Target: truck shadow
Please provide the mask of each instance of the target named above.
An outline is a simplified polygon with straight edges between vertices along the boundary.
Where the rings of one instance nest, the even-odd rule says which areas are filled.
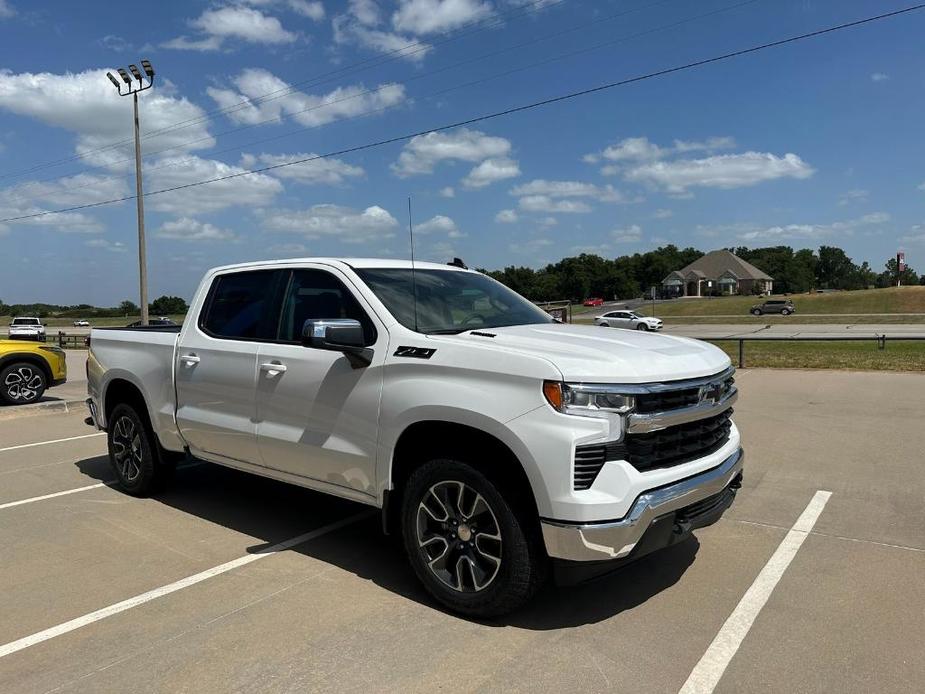
[[[340,568],[405,598],[438,610],[443,610],[423,589],[412,572],[398,538],[383,536],[378,512],[371,508],[324,494],[215,465],[197,462],[180,466],[174,485],[154,498],[162,504],[241,534],[260,539],[260,543],[247,548],[248,553],[259,553],[277,543],[364,511],[371,512],[368,517],[333,533],[299,545],[290,550]],[[496,620],[484,622],[486,626],[513,626],[533,630],[551,630],[601,622],[640,605],[678,582],[695,560],[699,545],[694,537],[687,541],[640,559],[612,575],[581,586],[562,588],[549,585],[525,608]],[[96,480],[110,482],[113,476],[106,457],[92,457],[75,463],[82,473]]]

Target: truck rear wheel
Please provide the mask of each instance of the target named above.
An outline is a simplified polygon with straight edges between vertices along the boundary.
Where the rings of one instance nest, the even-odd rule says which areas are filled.
[[[508,502],[494,483],[470,465],[457,460],[437,459],[428,462],[413,472],[407,483],[402,503],[402,533],[407,554],[416,574],[430,594],[451,610],[474,617],[494,617],[513,611],[531,598],[540,586],[545,573],[545,555],[538,537],[530,531],[527,517]]]
[[[128,494],[141,497],[147,496],[161,488],[170,480],[175,466],[174,461],[162,461],[158,444],[145,416],[138,413],[132,405],[123,403],[115,406],[108,418],[107,437],[110,463],[116,475],[120,487]]]

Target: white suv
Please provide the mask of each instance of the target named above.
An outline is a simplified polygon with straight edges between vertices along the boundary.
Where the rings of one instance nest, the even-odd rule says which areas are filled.
[[[15,317],[10,324],[9,331],[9,335],[10,339],[28,339],[40,341],[44,341],[46,334],[45,327],[39,318],[31,317]]]

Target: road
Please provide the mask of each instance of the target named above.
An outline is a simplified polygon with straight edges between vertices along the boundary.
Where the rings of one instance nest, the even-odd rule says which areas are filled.
[[[733,693],[768,692],[906,692],[923,690],[925,625],[925,484],[920,453],[925,447],[925,375],[742,370],[736,377],[742,391],[735,413],[748,451],[744,487],[728,516],[690,541],[640,561],[612,578],[570,590],[547,588],[529,608],[498,622],[477,623],[444,613],[422,591],[395,544],[383,540],[367,508],[207,464],[181,469],[174,486],[155,499],[134,499],[110,487],[104,437],[93,435],[78,413],[0,421],[0,638],[0,692],[203,692],[207,691],[456,692],[678,692],[694,672],[693,691]],[[289,549],[268,553],[278,542],[315,530],[315,535]]]

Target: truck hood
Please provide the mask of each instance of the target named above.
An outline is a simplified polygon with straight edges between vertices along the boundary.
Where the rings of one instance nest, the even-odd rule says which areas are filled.
[[[730,358],[720,349],[705,342],[677,336],[594,326],[559,324],[538,324],[495,328],[449,336],[439,336],[440,340],[470,343],[477,341],[481,345],[488,343],[501,350],[518,352],[545,359],[553,363],[567,381],[614,383],[641,383],[678,380],[715,374],[730,366]]]

